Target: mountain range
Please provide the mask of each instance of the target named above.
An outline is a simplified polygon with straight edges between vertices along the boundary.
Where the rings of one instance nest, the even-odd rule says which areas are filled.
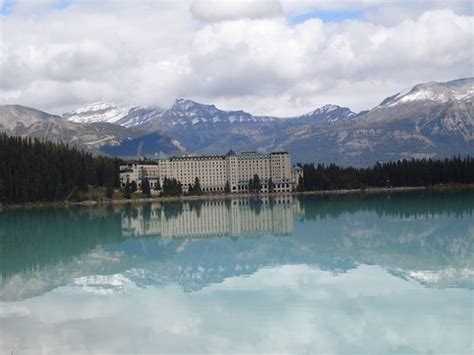
[[[212,105],[203,104],[185,99],[177,99],[171,108],[166,109],[155,106],[137,106],[104,102],[94,103],[59,116],[18,105],[0,105],[0,130],[8,133],[66,142],[87,150],[125,157],[167,155],[187,153],[200,154],[221,154],[231,148],[238,151],[247,150],[269,151],[283,147],[292,153],[294,161],[326,163],[334,162],[343,165],[364,166],[379,161],[424,157],[441,158],[457,154],[465,155],[474,153],[474,78],[465,78],[442,83],[436,82],[423,83],[384,99],[379,105],[367,111],[356,113],[347,108],[336,105],[326,105],[304,115],[292,117],[255,116],[243,111],[223,111]]]

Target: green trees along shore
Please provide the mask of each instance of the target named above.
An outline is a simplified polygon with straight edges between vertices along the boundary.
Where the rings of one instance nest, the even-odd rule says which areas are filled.
[[[62,143],[55,143],[28,138],[7,136],[3,133],[0,137],[0,203],[17,203],[41,201],[61,201],[74,197],[75,193],[86,192],[90,186],[98,186],[111,188],[119,186],[119,178],[120,160],[102,156],[92,156],[92,154],[83,152]]]
[[[93,155],[79,150],[62,143],[54,143],[35,139],[9,136],[3,133],[0,137],[0,203],[11,204],[31,202],[47,202],[71,200],[80,200],[89,189],[101,188],[101,198],[112,199],[115,191],[119,188],[120,159]],[[341,167],[336,165],[310,164],[297,164],[303,169],[304,175],[298,180],[297,191],[311,191],[353,189],[363,189],[369,187],[409,187],[430,186],[443,184],[456,185],[474,185],[474,160],[470,157],[454,156],[443,160],[422,159],[402,160],[392,162],[378,163],[370,167],[364,168]],[[175,179],[164,178],[162,185],[155,186],[155,190],[160,190],[163,196],[179,196],[183,194],[182,184]],[[120,198],[129,199],[139,188],[134,180],[121,189]],[[260,176],[255,175],[249,182],[249,192],[258,192],[261,188]],[[188,186],[190,195],[199,195],[203,193],[199,179],[196,177],[195,184]],[[147,180],[141,183],[141,191],[147,198],[152,196],[150,184]],[[273,193],[274,185],[271,179],[268,183],[268,191]],[[223,192],[230,193],[230,186],[228,182]]]
[[[300,165],[303,169],[303,177],[299,182],[299,189],[308,191],[354,189],[363,189],[369,187],[410,187],[431,186],[445,184],[474,184],[474,159],[470,157],[453,157],[442,160],[422,159],[401,160],[392,162],[378,163],[370,167],[364,168],[340,167],[334,164],[327,165],[321,164],[310,164]]]

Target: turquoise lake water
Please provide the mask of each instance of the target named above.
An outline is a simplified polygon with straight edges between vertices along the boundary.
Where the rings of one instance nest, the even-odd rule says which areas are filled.
[[[60,209],[0,211],[0,354],[210,353],[387,354],[469,354],[473,353],[474,283],[474,192],[411,193],[397,194],[252,198]]]

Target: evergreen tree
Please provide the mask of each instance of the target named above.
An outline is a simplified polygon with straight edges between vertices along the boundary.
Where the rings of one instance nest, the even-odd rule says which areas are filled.
[[[259,177],[256,173],[253,178],[253,191],[259,193],[261,190],[261,182]]]
[[[151,193],[150,184],[148,178],[146,178],[142,180],[141,186],[143,194],[145,194],[147,198],[149,198],[151,197]]]
[[[298,179],[297,191],[304,191],[304,184],[303,177],[301,176],[299,176]]]
[[[180,182],[173,178],[174,179],[165,178],[163,182],[163,195],[166,196],[178,196],[182,194],[182,187]]]
[[[156,184],[154,189],[157,191],[161,190],[161,186],[160,181],[161,180],[157,179]]]
[[[131,185],[131,191],[132,193],[136,192],[138,188],[137,184],[135,180],[133,180],[130,185]]]
[[[370,167],[357,169],[350,167],[345,168],[330,164],[328,167],[323,164],[307,164],[303,165],[303,169],[304,179],[302,178],[299,184],[305,190],[353,189],[364,189],[367,187],[394,187],[417,186],[429,186],[441,184],[466,184],[473,183],[474,165],[471,157],[462,158],[458,156],[453,156],[452,158],[441,160],[423,159],[419,160],[413,159],[409,160],[405,159],[393,162],[377,163]]]
[[[193,189],[193,193],[197,195],[201,195],[202,194],[202,190],[200,185],[200,181],[198,177],[197,178],[196,176],[194,185]]]
[[[166,176],[163,181],[163,185],[162,189],[163,191],[163,195],[166,196],[170,195],[171,191],[171,181]]]
[[[127,181],[125,186],[124,189],[123,194],[124,198],[128,199],[132,198],[131,197],[132,190],[130,182]]]
[[[120,188],[119,173],[121,160],[102,156],[96,156],[61,143],[55,143],[28,138],[11,136],[0,134],[0,203],[21,203],[39,201],[64,201],[71,195],[70,200],[80,199],[82,193],[92,186],[106,187],[106,195],[110,198],[113,188]],[[340,167],[334,164],[302,164],[304,179],[299,180],[299,188],[306,190],[355,189],[374,187],[429,186],[443,184],[474,184],[474,160],[470,157],[453,156],[442,160],[424,159],[405,159],[391,162],[377,163],[372,166],[362,168]],[[157,183],[156,190],[163,188],[163,195],[178,195],[182,193],[181,185],[174,179],[165,179],[161,185]],[[249,180],[249,192],[260,190],[259,181],[255,176]],[[125,196],[137,190],[136,181],[122,189]]]
[[[227,180],[224,188],[224,192],[227,194],[231,193],[231,189],[230,186],[229,181],[228,182]]]
[[[112,184],[110,183],[108,183],[106,187],[106,197],[110,199],[112,199],[114,190]]]
[[[10,136],[0,133],[0,202],[11,203],[19,203],[39,201],[63,201],[67,199],[79,199],[81,193],[86,192],[90,186],[119,187],[119,174],[120,160],[101,156],[94,157],[90,154],[71,147],[63,143],[55,143],[29,138]]]
[[[271,177],[270,177],[268,181],[268,191],[269,193],[273,193],[274,191],[274,184]]]

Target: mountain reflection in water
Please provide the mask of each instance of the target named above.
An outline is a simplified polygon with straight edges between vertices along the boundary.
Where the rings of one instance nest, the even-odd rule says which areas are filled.
[[[126,274],[140,287],[177,283],[187,291],[199,290],[208,285],[221,282],[228,277],[251,274],[262,268],[278,265],[304,264],[337,274],[344,273],[362,264],[381,266],[393,275],[407,280],[412,279],[428,287],[458,287],[472,289],[474,224],[473,219],[474,197],[471,192],[445,193],[430,193],[426,192],[373,195],[321,196],[287,196],[157,203],[87,208],[26,210],[5,211],[0,216],[0,254],[1,276],[0,300],[10,301],[32,297],[63,285],[71,284],[88,276]]]
[[[470,192],[373,194],[322,196],[291,196],[197,200],[193,201],[63,209],[9,210],[0,213],[0,354],[197,353],[342,353],[375,354],[438,353],[472,354],[473,286],[474,194]]]

